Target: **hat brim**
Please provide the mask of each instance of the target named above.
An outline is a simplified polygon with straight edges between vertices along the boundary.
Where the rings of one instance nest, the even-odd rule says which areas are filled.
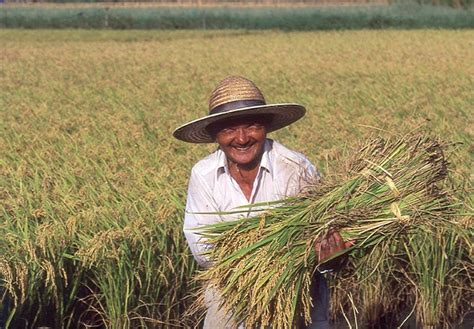
[[[213,143],[215,141],[206,128],[210,125],[224,119],[249,115],[265,115],[272,114],[272,119],[267,128],[267,132],[271,132],[282,128],[295,122],[304,116],[306,111],[303,105],[291,103],[285,103],[283,104],[273,104],[263,105],[241,108],[220,113],[213,114],[194,120],[179,127],[173,132],[173,136],[178,139],[186,142],[195,143]]]

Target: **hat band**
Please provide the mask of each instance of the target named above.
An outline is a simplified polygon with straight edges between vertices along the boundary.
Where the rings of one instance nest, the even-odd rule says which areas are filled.
[[[209,114],[211,115],[214,114],[226,112],[237,109],[242,108],[255,106],[266,105],[265,101],[259,100],[238,100],[240,101],[235,101],[227,103],[222,104],[212,109]]]

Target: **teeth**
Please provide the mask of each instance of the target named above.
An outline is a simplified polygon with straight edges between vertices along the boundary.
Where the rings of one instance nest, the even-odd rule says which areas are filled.
[[[245,151],[250,149],[253,145],[249,145],[247,146],[234,146],[233,148],[239,151]]]

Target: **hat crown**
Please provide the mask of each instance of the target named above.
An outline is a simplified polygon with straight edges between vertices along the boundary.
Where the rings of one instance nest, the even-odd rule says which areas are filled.
[[[242,101],[258,101],[265,104],[265,100],[263,94],[259,89],[252,81],[240,76],[230,76],[220,81],[211,94],[209,102],[209,112],[211,112],[218,107],[224,104]]]

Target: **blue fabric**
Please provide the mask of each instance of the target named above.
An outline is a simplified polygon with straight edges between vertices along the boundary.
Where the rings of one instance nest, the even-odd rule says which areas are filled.
[[[317,274],[313,282],[312,290],[313,304],[313,308],[311,311],[311,317],[312,323],[304,328],[308,329],[329,329],[329,303],[330,295],[328,286],[326,280],[322,274]]]

